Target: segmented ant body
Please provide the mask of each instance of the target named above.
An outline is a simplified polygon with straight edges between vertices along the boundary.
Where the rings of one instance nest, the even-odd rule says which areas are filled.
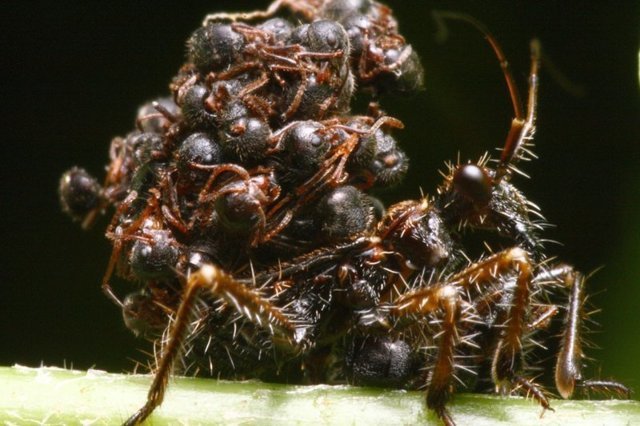
[[[407,172],[408,160],[390,132],[403,124],[372,108],[368,115],[347,115],[353,90],[405,92],[421,87],[423,78],[418,57],[399,32],[389,8],[369,0],[278,0],[264,13],[210,15],[188,41],[188,60],[170,86],[174,95],[140,108],[135,132],[113,141],[104,186],[81,169],[73,168],[61,179],[60,193],[65,210],[88,227],[109,204],[117,210],[106,232],[114,247],[103,282],[103,291],[122,308],[125,324],[136,334],[155,340],[161,348],[147,402],[126,424],[142,423],[162,401],[169,376],[180,359],[221,378],[257,378],[292,383],[350,383],[386,387],[427,388],[427,405],[447,424],[454,424],[446,405],[457,382],[482,389],[488,382],[504,393],[515,391],[532,395],[545,410],[551,407],[546,391],[530,377],[530,350],[537,332],[558,327],[558,312],[565,309],[555,376],[557,391],[566,399],[579,387],[628,394],[627,388],[615,382],[585,380],[581,374],[581,339],[585,278],[579,271],[548,258],[540,236],[544,223],[537,208],[510,182],[517,162],[527,157],[535,126],[540,51],[533,41],[526,113],[499,45],[479,22],[458,14],[440,13],[440,19],[465,19],[485,34],[501,63],[516,113],[499,160],[492,162],[487,155],[474,162],[451,164],[435,194],[385,207],[369,190],[396,184]],[[109,283],[114,272],[141,285],[121,301]],[[487,243],[481,254],[470,261],[471,243],[465,230],[483,230]],[[285,7],[308,22],[296,26],[273,14]]]

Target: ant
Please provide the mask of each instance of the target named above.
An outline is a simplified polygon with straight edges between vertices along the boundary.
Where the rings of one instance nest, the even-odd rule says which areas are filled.
[[[417,54],[398,31],[398,24],[390,8],[378,2],[369,0],[275,0],[266,11],[256,11],[248,13],[219,13],[208,15],[204,21],[204,25],[221,20],[236,21],[248,21],[269,18],[285,7],[306,21],[323,20],[335,21],[341,25],[348,35],[350,43],[349,55],[356,81],[356,85],[374,92],[410,93],[423,88],[423,69]]]
[[[405,175],[409,161],[390,132],[403,124],[372,106],[366,115],[348,115],[348,107],[355,90],[400,92],[420,88],[423,79],[418,57],[400,34],[390,8],[371,0],[277,0],[264,12],[210,15],[190,39],[186,63],[170,85],[174,98],[161,98],[139,110],[137,130],[112,142],[107,176],[102,186],[83,169],[74,168],[62,176],[60,191],[63,208],[87,228],[108,205],[116,209],[106,233],[114,248],[102,284],[103,291],[121,308],[125,324],[137,335],[148,337],[160,345],[154,377],[146,402],[125,424],[140,424],[162,403],[170,375],[182,356],[222,378],[254,378],[292,383],[349,383],[382,387],[426,388],[426,404],[447,426],[455,423],[446,406],[457,384],[490,382],[500,393],[520,392],[532,396],[545,410],[552,409],[546,390],[531,377],[530,349],[538,332],[556,329],[560,311],[565,310],[555,371],[555,387],[563,398],[571,397],[577,388],[628,396],[629,390],[618,382],[583,379],[581,365],[586,277],[574,268],[547,257],[540,233],[545,224],[538,208],[511,182],[518,162],[529,157],[535,126],[540,60],[540,43],[532,41],[528,96],[524,108],[504,54],[493,35],[473,17],[440,11],[436,18],[464,20],[486,37],[501,64],[515,113],[500,158],[450,164],[436,193],[384,207],[369,191],[396,184]],[[480,230],[500,247],[469,259],[472,245],[464,231]],[[109,284],[114,272],[142,285],[121,300]],[[287,19],[272,16],[284,6],[308,22],[294,27]],[[329,88],[318,98],[317,87]],[[268,19],[253,26],[245,22]]]

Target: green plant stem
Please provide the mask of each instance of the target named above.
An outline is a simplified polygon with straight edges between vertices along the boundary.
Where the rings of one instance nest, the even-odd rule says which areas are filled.
[[[154,425],[177,424],[258,424],[262,425],[333,424],[379,425],[438,424],[437,420],[424,408],[424,395],[420,392],[360,388],[348,386],[292,386],[268,384],[257,382],[235,382],[190,378],[176,378],[171,381],[164,403],[151,417],[149,423]],[[111,374],[96,370],[76,371],[57,368],[30,368],[18,366],[14,367],[0,367],[0,422],[6,425],[20,424],[119,424],[143,404],[150,381],[150,376]],[[453,415],[459,425],[498,425],[502,424],[553,425],[623,425],[640,424],[640,402],[615,400],[603,401],[552,401],[553,411],[548,411],[540,418],[541,408],[531,401],[514,397],[505,398],[471,394],[457,394],[450,407]]]

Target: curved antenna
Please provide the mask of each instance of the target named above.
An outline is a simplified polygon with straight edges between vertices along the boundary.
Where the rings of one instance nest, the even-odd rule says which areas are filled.
[[[511,98],[515,116],[517,118],[524,119],[521,98],[512,74],[509,63],[497,40],[484,24],[472,16],[460,13],[450,11],[434,10],[432,15],[442,35],[447,33],[446,26],[443,21],[448,19],[466,22],[470,24],[483,34],[493,50],[499,62],[504,75]]]
[[[538,88],[539,84],[538,77],[540,62],[540,44],[537,39],[533,39],[530,44],[531,54],[531,66],[529,76],[529,88],[527,102],[527,115],[523,118],[517,117],[513,119],[496,171],[495,180],[498,181],[508,174],[510,170],[518,171],[514,168],[513,163],[517,160],[523,159],[526,154],[534,155],[526,148],[532,138],[535,131],[535,126]]]
[[[531,43],[531,68],[529,78],[529,89],[526,116],[523,107],[520,95],[507,59],[497,40],[482,22],[469,15],[448,11],[434,10],[432,14],[442,37],[446,37],[447,29],[444,20],[449,19],[463,21],[470,24],[483,34],[493,50],[501,66],[510,95],[514,112],[514,117],[502,151],[501,157],[496,168],[496,174],[494,178],[496,182],[508,175],[511,170],[515,170],[512,163],[522,158],[522,151],[529,153],[524,147],[534,134],[537,100],[538,75],[540,60],[540,42],[534,39]]]

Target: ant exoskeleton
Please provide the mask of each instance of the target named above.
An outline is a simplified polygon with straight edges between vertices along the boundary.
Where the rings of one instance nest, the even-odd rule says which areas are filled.
[[[491,377],[497,388],[507,392],[517,388],[531,395],[546,409],[550,409],[550,403],[542,388],[526,375],[525,346],[529,333],[548,324],[548,317],[556,313],[547,297],[564,286],[569,289],[569,311],[557,363],[556,386],[563,397],[571,396],[576,385],[626,391],[624,387],[614,382],[592,382],[583,380],[580,373],[580,343],[578,337],[584,280],[581,274],[568,267],[553,267],[544,258],[537,233],[539,225],[530,219],[531,204],[509,181],[512,164],[519,159],[534,130],[539,54],[539,46],[533,42],[529,94],[526,117],[518,110],[496,169],[489,168],[486,157],[479,162],[453,166],[435,197],[402,202],[390,207],[371,235],[365,238],[367,244],[359,249],[330,246],[324,253],[312,252],[281,266],[275,272],[256,276],[253,286],[247,287],[214,265],[205,265],[187,278],[185,292],[145,406],[128,421],[133,424],[143,419],[161,402],[171,366],[188,327],[186,318],[200,291],[222,298],[221,288],[232,288],[248,300],[241,313],[273,330],[279,341],[292,345],[291,352],[314,359],[314,367],[301,361],[313,379],[326,378],[326,372],[320,373],[337,340],[351,341],[347,364],[353,382],[389,386],[406,385],[424,366],[433,366],[428,376],[427,405],[447,424],[454,424],[446,406],[457,371],[467,368],[459,363],[457,351],[480,358],[476,351],[488,353],[491,360]],[[516,245],[468,264],[457,240],[457,229],[479,227],[507,237]],[[482,327],[496,330],[488,342],[476,343],[475,338]],[[503,56],[493,37],[485,32],[501,61]],[[325,277],[321,290],[311,290],[320,275]],[[539,317],[533,316],[531,306],[545,307]],[[418,351],[419,347],[435,347],[428,355]],[[375,368],[380,363],[395,366],[389,369]],[[264,294],[277,288],[285,288],[278,294]],[[506,79],[513,94],[516,90],[511,79]],[[350,228],[348,221],[330,221]],[[344,197],[355,199],[357,195],[345,193]]]
[[[356,79],[356,84],[361,87],[368,87],[377,92],[413,92],[423,87],[423,69],[417,54],[398,32],[397,23],[388,7],[372,0],[276,0],[264,11],[234,14],[220,13],[207,16],[204,21],[204,25],[219,21],[249,21],[273,16],[278,10],[285,7],[309,22],[323,19],[337,22],[344,28],[350,41],[349,54]]]
[[[211,21],[194,33],[189,42],[189,58],[201,73],[217,81],[233,80],[241,76],[249,77],[253,83],[244,85],[240,98],[255,103],[266,103],[267,113],[272,121],[286,122],[292,118],[319,118],[332,111],[346,111],[354,88],[348,63],[349,39],[342,26],[332,21],[317,21],[310,24],[303,24],[295,28],[283,24],[281,19],[261,28],[239,23],[225,24]],[[197,95],[190,92],[186,102],[188,106],[186,117],[196,117],[196,125],[212,121],[200,118],[199,106],[207,95],[204,89],[198,89]],[[272,93],[275,87],[279,87],[278,93]],[[185,91],[184,87],[180,87],[178,91]],[[214,64],[210,58],[215,58]]]
[[[277,0],[264,12],[210,15],[188,41],[188,60],[172,83],[173,101],[161,100],[140,110],[136,131],[113,141],[104,186],[76,167],[62,177],[60,192],[64,209],[86,223],[111,204],[116,212],[106,232],[114,247],[102,284],[103,291],[121,307],[125,323],[135,334],[157,339],[157,366],[146,404],[125,423],[140,424],[162,403],[170,374],[179,360],[206,368],[219,378],[256,378],[292,383],[348,382],[363,385],[427,389],[426,404],[446,425],[454,424],[446,405],[457,385],[489,384],[502,393],[518,392],[532,396],[545,409],[552,409],[547,393],[531,376],[529,349],[539,331],[560,331],[555,376],[556,390],[566,399],[579,388],[628,395],[628,389],[617,382],[584,380],[581,371],[581,329],[585,316],[585,277],[580,272],[547,256],[540,233],[544,225],[538,210],[511,182],[516,163],[526,158],[535,127],[540,47],[532,41],[528,98],[524,109],[501,47],[481,23],[463,15],[439,12],[437,19],[460,19],[472,24],[485,35],[502,66],[514,109],[514,117],[499,159],[493,164],[487,154],[474,162],[450,164],[435,194],[385,206],[368,191],[397,183],[407,172],[408,159],[389,132],[403,124],[372,107],[366,116],[347,115],[354,90],[413,91],[422,85],[422,70],[417,55],[398,32],[396,21],[388,7],[370,0]],[[141,284],[121,301],[109,285],[112,273]],[[284,6],[307,22],[296,26],[272,15]],[[466,231],[482,230],[487,242],[479,255]],[[245,22],[271,18],[254,26]]]

